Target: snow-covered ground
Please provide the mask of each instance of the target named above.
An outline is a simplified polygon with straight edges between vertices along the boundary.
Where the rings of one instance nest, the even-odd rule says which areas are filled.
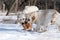
[[[5,24],[1,23],[0,26],[0,40],[60,40],[60,33],[58,29],[58,26],[56,25],[49,25],[46,32],[40,33],[31,31],[21,30],[24,29],[20,26],[22,25],[14,24]],[[1,14],[0,15],[6,16],[5,15],[6,15],[6,12],[2,13],[3,12],[0,12]],[[17,18],[15,17],[11,18],[13,17],[10,17],[7,19],[12,18],[10,19]],[[1,21],[2,19],[1,18],[3,17],[0,17]],[[9,14],[12,15],[14,13]],[[7,18],[8,17],[6,17],[6,18]],[[14,19],[14,20],[15,20],[16,19]],[[4,14],[4,15],[3,15],[3,14]]]
[[[22,30],[22,27],[20,26],[17,25],[19,24],[0,24],[0,40],[60,40],[60,33],[57,28],[58,28],[57,25],[49,25],[46,32],[41,33],[29,31]]]
[[[17,16],[0,16],[0,23],[4,23],[8,24],[8,23],[12,24],[16,22],[17,18]]]
[[[56,25],[49,25],[46,32],[40,33],[31,31],[21,30],[24,29],[20,26],[22,25],[14,24],[5,24],[1,23],[0,26],[0,40],[60,40],[60,32],[58,30],[58,26]],[[11,19],[16,18],[17,17],[11,17]],[[0,17],[0,22],[2,19],[1,20],[2,16],[0,16]],[[1,12],[0,11],[0,13],[1,13]],[[7,17],[6,16],[6,18],[7,18]],[[15,20],[16,19],[14,19],[14,20]]]
[[[2,12],[0,9],[0,16],[5,16],[7,12],[7,11]]]

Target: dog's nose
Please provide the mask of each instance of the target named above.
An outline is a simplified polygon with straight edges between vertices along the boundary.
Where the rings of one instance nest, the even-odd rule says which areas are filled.
[[[24,23],[21,24],[24,25]]]
[[[23,22],[26,24],[27,24],[27,21]]]

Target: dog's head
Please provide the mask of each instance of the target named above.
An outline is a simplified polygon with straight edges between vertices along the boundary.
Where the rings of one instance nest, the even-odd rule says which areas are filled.
[[[32,28],[31,27],[31,23],[35,20],[35,16],[34,13],[29,13],[31,14],[21,14],[19,20],[20,24],[22,25],[25,30],[28,29]]]
[[[22,25],[25,30],[32,28],[31,27],[31,18],[25,15],[24,16],[22,15],[19,20],[20,24]]]

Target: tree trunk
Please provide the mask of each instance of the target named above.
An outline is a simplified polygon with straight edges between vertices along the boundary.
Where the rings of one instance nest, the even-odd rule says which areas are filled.
[[[16,0],[16,2],[15,13],[17,12],[18,8],[18,0]]]
[[[56,1],[54,0],[54,9],[56,9]]]
[[[8,9],[6,16],[9,14],[9,10]]]
[[[5,9],[5,4],[3,4],[3,10],[2,10],[4,13]]]
[[[46,11],[48,9],[47,4],[47,0],[46,1]]]
[[[37,0],[35,0],[34,5],[36,5]]]

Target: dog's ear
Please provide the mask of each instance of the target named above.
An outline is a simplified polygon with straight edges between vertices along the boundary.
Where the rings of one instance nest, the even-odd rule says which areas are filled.
[[[33,13],[35,12],[31,13],[32,22],[34,22],[36,18],[35,17],[35,13]]]
[[[32,21],[36,20],[35,19],[35,16],[32,16]]]

